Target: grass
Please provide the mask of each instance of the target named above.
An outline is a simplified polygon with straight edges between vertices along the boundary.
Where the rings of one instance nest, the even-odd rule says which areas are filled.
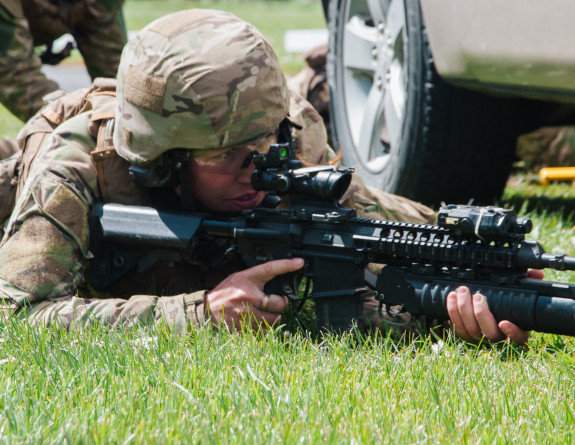
[[[13,115],[0,103],[0,137],[9,137],[14,138],[23,124],[20,120]]]
[[[158,328],[122,332],[95,329],[66,333],[55,330],[35,330],[18,321],[3,323],[0,350],[0,439],[6,443],[287,443],[454,443],[502,443],[572,443],[575,436],[573,404],[574,356],[571,342],[537,339],[531,349],[519,351],[508,345],[492,349],[468,347],[451,340],[434,344],[429,338],[413,343],[396,343],[380,337],[358,346],[347,338],[328,338],[322,343],[311,342],[304,334],[284,337],[278,331],[265,335],[218,333],[203,327],[187,337],[174,336]]]
[[[243,443],[250,444],[343,443],[572,443],[575,439],[575,347],[573,338],[535,333],[528,348],[518,349],[505,343],[491,347],[467,345],[448,337],[437,343],[431,336],[403,342],[375,336],[358,345],[348,338],[327,338],[322,342],[314,341],[302,331],[287,335],[282,329],[263,334],[217,332],[205,326],[185,336],[177,336],[159,327],[147,327],[124,332],[100,328],[63,332],[56,328],[36,329],[17,319],[0,321],[0,443],[84,443],[88,444],[171,443]],[[515,208],[535,221],[531,239],[539,239],[548,251],[575,252],[574,189],[568,184],[536,185],[523,174],[512,178],[499,204]],[[199,2],[127,0],[128,25],[136,27],[171,8],[198,6]],[[289,2],[259,2],[257,17],[274,29],[270,16],[285,23],[313,27],[274,9]],[[21,124],[0,108],[0,134],[14,135]],[[209,2],[210,7],[236,8],[239,13],[248,12],[249,2]],[[549,272],[545,278],[574,282],[572,274]],[[319,2],[300,1],[297,8],[317,8]]]
[[[537,333],[533,334],[529,348],[516,348],[509,344],[473,346],[448,337],[438,341],[429,336],[403,342],[375,335],[358,344],[347,337],[329,337],[317,342],[303,332],[287,333],[280,329],[264,334],[217,332],[206,325],[185,336],[174,335],[162,327],[147,327],[126,331],[95,328],[65,332],[56,329],[37,329],[18,319],[0,321],[0,443],[88,443],[92,444],[157,443],[236,443],[240,444],[361,443],[572,443],[575,439],[575,346],[573,338]],[[534,207],[526,213],[534,220],[534,234],[549,250],[574,251],[573,212],[567,210],[575,192],[564,184],[554,184],[545,188],[516,180],[508,186],[500,204],[508,206],[526,196],[520,207]],[[554,196],[565,205],[557,210],[541,210],[536,193]],[[573,281],[572,274],[554,272],[546,278]]]

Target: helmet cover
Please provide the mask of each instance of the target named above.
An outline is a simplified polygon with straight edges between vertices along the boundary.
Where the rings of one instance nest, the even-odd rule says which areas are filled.
[[[170,14],[151,23],[130,40],[124,49],[119,67],[114,144],[119,154],[134,165],[147,165],[173,148],[196,149],[212,149],[248,145],[263,137],[275,128],[289,113],[289,92],[275,52],[270,45],[256,28],[228,12],[214,10],[192,9]]]

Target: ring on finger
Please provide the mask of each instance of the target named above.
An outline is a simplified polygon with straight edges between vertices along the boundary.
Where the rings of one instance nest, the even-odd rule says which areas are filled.
[[[264,294],[263,299],[262,297],[262,302],[260,306],[260,310],[265,311],[266,311],[269,303],[270,298],[269,294]]]

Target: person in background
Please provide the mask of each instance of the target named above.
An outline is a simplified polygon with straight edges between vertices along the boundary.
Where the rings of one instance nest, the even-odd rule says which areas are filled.
[[[59,53],[54,53],[52,49],[53,41],[68,33],[72,35],[83,58],[88,72],[92,79],[99,77],[115,77],[123,48],[127,40],[127,36],[122,7],[122,0],[0,0],[0,102],[17,117],[23,121],[29,120],[44,104],[44,97],[50,94],[61,94],[57,83],[47,78],[41,70],[43,63],[56,64],[69,55],[71,47],[69,45]],[[35,49],[45,45],[45,50],[41,55],[37,55]]]

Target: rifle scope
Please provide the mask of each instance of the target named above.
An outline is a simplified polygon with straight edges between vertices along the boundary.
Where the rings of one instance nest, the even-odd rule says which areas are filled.
[[[353,169],[339,169],[331,165],[324,165],[309,167],[303,167],[302,161],[290,159],[288,155],[287,144],[272,144],[267,154],[254,154],[253,159],[255,168],[251,178],[252,187],[257,190],[269,191],[279,195],[289,194],[293,197],[299,195],[308,196],[329,201],[338,201],[343,195],[351,182]]]

